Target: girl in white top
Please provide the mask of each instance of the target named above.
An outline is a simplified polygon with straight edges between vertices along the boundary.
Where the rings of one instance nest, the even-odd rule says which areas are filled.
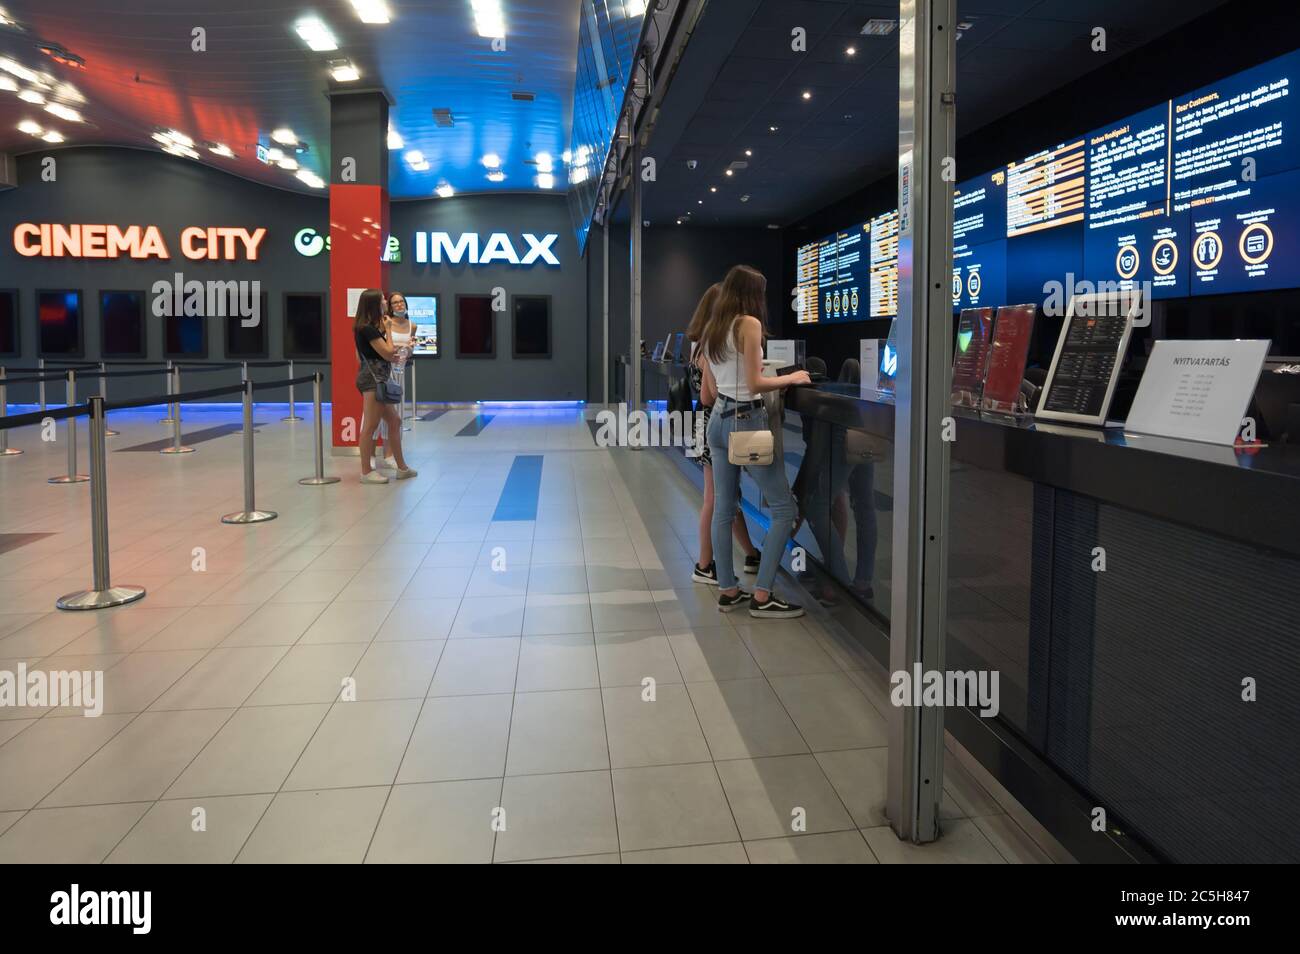
[[[389,314],[385,321],[388,337],[395,355],[392,365],[392,378],[400,387],[404,387],[404,371],[406,363],[412,352],[412,344],[418,326],[408,318],[406,299],[402,293],[391,292],[388,299]],[[396,460],[391,456],[385,456],[382,461],[376,465],[385,469],[396,469]],[[381,421],[380,432],[385,448],[389,448],[387,425],[386,421]],[[399,421],[401,417],[399,404]]]
[[[766,392],[811,383],[806,370],[775,377],[762,377],[763,319],[766,313],[766,280],[760,272],[747,266],[735,266],[727,273],[708,322],[704,325],[697,348],[698,360],[708,388],[718,394],[707,428],[714,486],[712,537],[717,580],[720,589],[719,609],[725,612],[747,603],[751,618],[792,618],[804,615],[802,608],[779,598],[771,591],[785,547],[792,535],[796,509],[782,459],[765,466],[745,466],[769,505],[770,524],[761,548],[762,555],[753,595],[741,590],[734,575],[730,528],[740,494],[740,467],[728,461],[728,434],[737,427],[738,412],[763,424],[767,415],[759,397]]]

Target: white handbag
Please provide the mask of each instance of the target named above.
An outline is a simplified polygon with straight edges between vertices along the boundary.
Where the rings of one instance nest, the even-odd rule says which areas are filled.
[[[733,423],[732,430],[728,435],[728,461],[734,466],[769,466],[774,462],[775,456],[773,432],[769,429],[743,430],[736,430],[736,422],[740,415],[739,408],[732,408]],[[739,352],[737,347],[736,351],[737,371],[737,383],[739,383],[740,371]]]

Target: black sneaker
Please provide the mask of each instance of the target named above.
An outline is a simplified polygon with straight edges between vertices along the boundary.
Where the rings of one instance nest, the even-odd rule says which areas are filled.
[[[805,615],[802,607],[787,602],[771,594],[766,602],[760,603],[752,596],[749,602],[749,615],[754,618],[789,619],[801,617]]]
[[[717,586],[718,582],[715,563],[711,562],[708,566],[701,568],[697,563],[693,567],[693,571],[692,578],[694,582],[708,585]]]
[[[747,602],[752,601],[752,595],[741,588],[733,595],[728,595],[724,593],[720,593],[718,603],[719,612],[727,612]]]
[[[761,561],[761,555],[756,554],[754,555],[745,557],[744,566],[744,573],[751,575],[757,575]]]

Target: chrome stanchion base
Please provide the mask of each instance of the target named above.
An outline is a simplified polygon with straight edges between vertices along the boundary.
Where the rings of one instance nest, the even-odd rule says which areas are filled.
[[[106,608],[131,603],[147,595],[144,587],[129,585],[118,585],[105,590],[86,590],[65,595],[56,601],[56,608],[63,610],[89,610]]]
[[[304,420],[304,418],[295,414],[288,416],[282,417],[280,420],[284,422],[296,422]]]
[[[115,430],[110,429],[106,429],[105,434],[106,437],[110,437],[119,436],[120,432]]]
[[[78,474],[74,475],[63,475],[56,477],[49,478],[46,483],[53,484],[66,484],[86,482],[90,479],[88,475]]]
[[[297,482],[302,485],[326,485],[340,482],[341,478],[336,476],[313,477],[303,478]]]
[[[175,420],[169,416],[159,420],[158,422],[159,424],[170,425],[175,423]]]
[[[227,524],[248,524],[266,521],[274,519],[279,515],[275,512],[255,510],[228,514],[221,517],[221,522]]]
[[[184,454],[194,452],[194,448],[183,445],[179,447],[173,445],[162,449],[158,452],[161,454]]]
[[[6,448],[2,451],[0,451],[0,458],[20,455],[24,453],[23,449],[13,448]]]

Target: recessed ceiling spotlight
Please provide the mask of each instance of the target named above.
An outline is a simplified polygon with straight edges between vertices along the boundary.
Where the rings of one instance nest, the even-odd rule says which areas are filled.
[[[38,77],[37,73],[25,67],[8,57],[0,57],[0,69],[26,82],[32,83],[37,81]]]
[[[683,223],[683,219],[679,218],[675,220],[677,225],[682,225]]]
[[[770,125],[768,130],[772,133],[776,133],[778,131],[779,127],[775,125]]]
[[[45,141],[51,143],[60,143],[64,141],[65,137],[57,131],[51,130],[45,132],[41,138]]]
[[[489,169],[496,169],[500,167],[501,163],[500,157],[494,153],[488,153],[483,156],[482,161],[483,165]]]
[[[449,198],[453,196],[454,192],[453,187],[449,184],[445,182],[439,184],[435,190],[437,195],[442,198]]]
[[[855,55],[857,51],[855,46],[849,45],[845,51],[846,55],[851,57]]]
[[[539,188],[546,189],[552,189],[554,186],[554,175],[548,172],[543,172],[538,174],[537,179],[537,184]]]
[[[213,142],[207,144],[209,151],[214,154],[226,158],[235,158],[234,153],[227,144]]]
[[[551,172],[553,168],[553,158],[548,152],[538,152],[534,158],[540,172]]]
[[[318,52],[334,51],[338,49],[337,39],[329,28],[318,16],[306,16],[299,19],[294,26],[295,31],[311,50]]]
[[[187,148],[192,148],[194,144],[192,139],[188,136],[173,129],[167,131],[164,135],[172,141]]]
[[[562,153],[562,162],[567,165],[572,163],[572,151],[567,149]]]
[[[802,98],[806,101],[812,99],[812,94],[810,90],[806,90],[801,93]]]
[[[14,79],[7,75],[0,75],[0,90],[8,91],[12,92],[17,91],[19,87]]]
[[[318,189],[323,188],[325,184],[322,179],[309,169],[303,168],[297,171],[295,175],[298,179],[311,188]]]
[[[40,136],[43,132],[43,128],[38,124],[30,120],[24,120],[19,123],[17,127],[20,131],[33,136]]]
[[[701,200],[697,200],[697,204],[700,205],[704,204],[702,198]]]
[[[742,203],[748,202],[750,198],[750,194],[745,194],[739,197]]]
[[[733,169],[727,168],[729,169],[724,170],[724,174],[729,177],[734,175]]]
[[[267,150],[266,155],[267,162],[277,163],[284,158],[285,154],[281,149],[275,148],[274,147]]]
[[[744,152],[747,157],[752,157],[753,154],[751,149],[746,149]]]
[[[625,12],[627,17],[631,17],[644,16],[647,8],[646,0],[625,0]]]
[[[18,98],[26,102],[38,105],[43,105],[46,101],[45,96],[37,90],[25,89],[18,93]]]
[[[497,183],[504,181],[506,177],[504,173],[500,170],[494,170],[486,174],[487,179],[492,182]]]
[[[717,187],[715,186],[711,186],[710,188],[710,192],[712,193],[716,193],[717,191]]]
[[[570,184],[575,185],[579,184],[587,180],[591,175],[589,167],[585,166],[574,166],[571,170],[568,177]]]
[[[419,165],[425,162],[424,154],[420,150],[412,149],[405,153],[404,158],[408,163],[414,166]]]
[[[278,167],[287,171],[296,171],[299,167],[298,162],[294,159],[286,156],[277,162]]]
[[[506,34],[503,13],[500,0],[470,0],[477,32],[480,37],[489,38],[504,38]]]
[[[293,130],[287,127],[280,127],[273,130],[270,135],[272,140],[283,145],[296,145],[298,141],[297,137]]]
[[[390,150],[401,150],[404,146],[404,140],[390,125],[388,130],[387,139],[387,145]]]
[[[384,0],[349,0],[358,17],[363,23],[374,24],[385,24],[390,22],[390,13]]]
[[[60,118],[70,122],[80,122],[84,121],[82,115],[77,111],[58,103],[49,103],[45,108],[47,112]]]
[[[4,8],[0,8],[0,26],[17,26],[16,21],[14,21]]]
[[[359,72],[349,59],[330,60],[328,65],[331,77],[334,81],[342,83],[354,82],[360,79]]]

